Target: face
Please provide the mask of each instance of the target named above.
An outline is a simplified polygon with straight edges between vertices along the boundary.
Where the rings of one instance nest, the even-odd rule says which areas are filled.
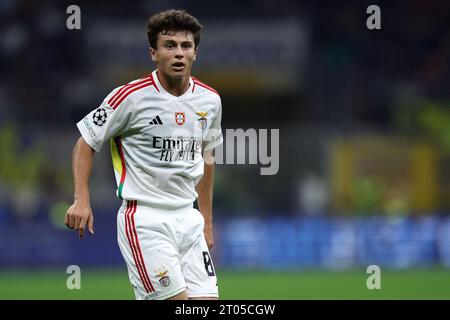
[[[150,47],[151,58],[156,64],[159,70],[167,76],[174,79],[182,79],[190,76],[192,65],[196,58],[196,51],[193,34],[191,32],[177,31],[158,35],[156,49]]]

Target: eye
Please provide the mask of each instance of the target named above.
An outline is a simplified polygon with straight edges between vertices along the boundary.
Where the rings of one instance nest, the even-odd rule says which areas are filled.
[[[184,45],[183,43],[183,48],[188,49],[192,47],[192,44],[190,43],[185,43]]]
[[[171,49],[175,46],[171,43],[166,43],[165,47],[168,49]]]

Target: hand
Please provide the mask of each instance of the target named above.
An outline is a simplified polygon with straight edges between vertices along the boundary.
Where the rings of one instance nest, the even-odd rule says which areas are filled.
[[[212,225],[208,224],[205,224],[204,230],[204,234],[207,245],[209,250],[214,246],[213,231]]]
[[[64,222],[67,227],[71,229],[78,230],[79,232],[79,238],[82,239],[83,237],[86,224],[88,225],[88,229],[91,234],[94,234],[93,223],[94,223],[94,219],[91,207],[90,207],[89,203],[84,204],[79,202],[80,201],[75,201],[74,203],[67,211]]]

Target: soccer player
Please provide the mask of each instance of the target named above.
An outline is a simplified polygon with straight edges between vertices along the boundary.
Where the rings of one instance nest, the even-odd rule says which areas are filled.
[[[78,232],[81,239],[86,227],[93,234],[94,217],[90,206],[89,181],[94,153],[99,152],[105,142],[110,141],[113,166],[118,187],[117,196],[124,201],[117,214],[118,244],[128,269],[129,277],[137,299],[218,299],[217,279],[209,251],[213,245],[212,210],[214,168],[212,150],[222,143],[221,120],[221,98],[215,90],[191,76],[191,69],[196,57],[202,27],[198,20],[182,10],[169,10],[152,16],[147,25],[147,34],[150,45],[150,55],[157,67],[150,75],[114,89],[104,100],[101,105],[76,124],[81,134],[73,150],[74,202],[66,213],[65,224]],[[192,206],[196,198],[199,210]]]

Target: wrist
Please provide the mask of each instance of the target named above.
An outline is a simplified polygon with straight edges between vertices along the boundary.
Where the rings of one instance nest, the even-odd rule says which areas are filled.
[[[204,227],[208,229],[212,229],[213,225],[211,221],[209,222],[205,221],[205,223]]]
[[[88,195],[75,195],[74,198],[74,203],[76,203],[84,205],[88,205],[90,204],[90,200]]]

